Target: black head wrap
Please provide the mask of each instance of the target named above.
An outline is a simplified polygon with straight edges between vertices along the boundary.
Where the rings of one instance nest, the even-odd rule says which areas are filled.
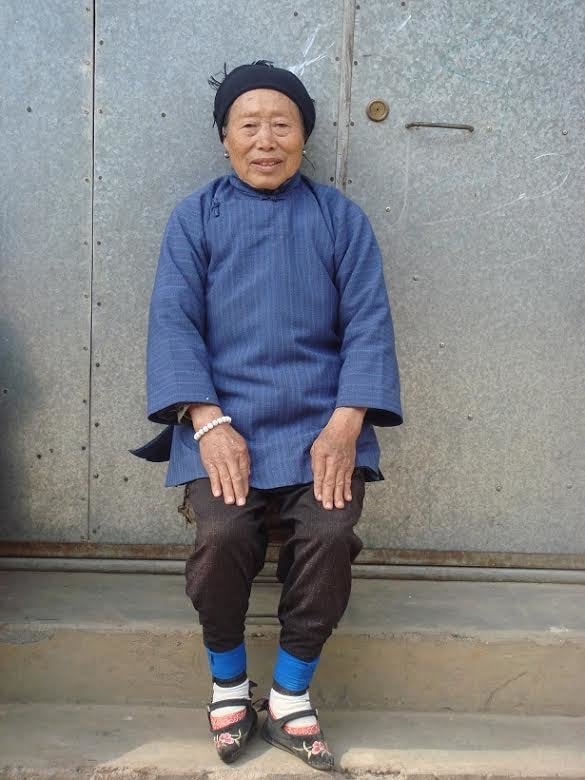
[[[301,80],[289,70],[273,66],[269,61],[258,61],[248,65],[238,66],[225,75],[224,81],[218,82],[215,78],[210,79],[210,84],[217,88],[214,104],[214,119],[218,129],[220,141],[223,141],[222,130],[227,112],[234,101],[242,94],[250,90],[264,88],[276,90],[283,93],[296,103],[300,111],[303,121],[306,140],[314,128],[316,115],[313,102]]]

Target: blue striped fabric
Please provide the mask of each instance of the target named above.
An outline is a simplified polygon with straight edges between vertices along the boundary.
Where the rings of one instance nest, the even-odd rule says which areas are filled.
[[[319,185],[298,173],[273,192],[253,189],[233,174],[219,178],[183,199],[172,212],[163,239],[150,307],[147,358],[147,416],[152,422],[175,424],[177,404],[189,402],[209,402],[219,405],[248,443],[251,459],[250,484],[258,489],[312,482],[309,449],[337,406],[369,407],[357,445],[356,465],[370,467],[372,479],[379,479],[379,448],[372,425],[390,426],[402,424],[400,389],[392,320],[379,249],[369,222],[363,211],[335,188]],[[190,423],[174,425],[166,486],[177,485],[206,475]]]

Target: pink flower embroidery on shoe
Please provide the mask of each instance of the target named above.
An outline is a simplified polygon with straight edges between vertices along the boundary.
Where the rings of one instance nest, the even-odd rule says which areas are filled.
[[[311,745],[307,745],[307,741],[303,741],[303,745],[302,748],[293,747],[296,750],[301,751],[305,751],[307,755],[307,760],[310,760],[311,756],[323,755],[324,754],[331,755],[327,745],[325,742],[316,740]]]
[[[214,739],[218,748],[223,745],[231,745],[235,743],[239,746],[242,735],[241,729],[237,734],[231,734],[228,732],[224,732],[218,735],[214,735]]]

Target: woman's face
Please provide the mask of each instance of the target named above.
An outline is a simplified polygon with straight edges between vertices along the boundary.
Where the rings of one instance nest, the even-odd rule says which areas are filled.
[[[239,178],[254,188],[275,189],[297,172],[301,165],[304,142],[304,131],[301,115],[297,105],[287,96],[280,92],[270,89],[255,89],[242,94],[231,105],[223,144],[229,154],[232,166]]]

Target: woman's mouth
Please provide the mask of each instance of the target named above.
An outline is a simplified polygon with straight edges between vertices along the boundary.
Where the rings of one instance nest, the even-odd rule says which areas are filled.
[[[253,165],[264,170],[268,170],[272,169],[282,162],[280,160],[274,159],[270,159],[259,159],[252,161],[252,165]]]

